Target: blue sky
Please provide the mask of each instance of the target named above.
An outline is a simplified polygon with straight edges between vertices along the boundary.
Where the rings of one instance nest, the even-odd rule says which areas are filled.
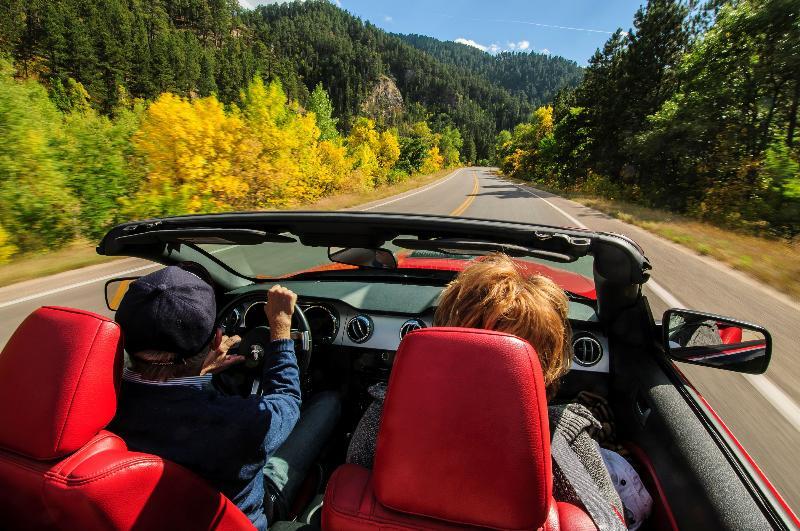
[[[613,31],[620,27],[626,30],[631,26],[634,13],[644,0],[497,0],[490,2],[483,0],[332,0],[346,10],[388,31],[399,33],[417,33],[445,40],[464,42],[489,51],[512,50],[529,50],[560,55],[584,65],[597,48],[602,46]],[[261,0],[238,0],[245,7],[272,2]]]

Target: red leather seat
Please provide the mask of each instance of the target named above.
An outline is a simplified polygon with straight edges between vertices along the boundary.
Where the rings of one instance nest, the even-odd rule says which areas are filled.
[[[0,520],[2,529],[252,529],[250,522],[229,500],[198,477],[178,465],[151,455],[129,451],[122,439],[103,429],[114,416],[122,362],[122,342],[119,326],[107,318],[88,312],[63,308],[44,307],[31,314],[15,332],[0,355]]]
[[[373,471],[352,464],[337,468],[326,488],[322,519],[324,530],[425,529],[485,528],[524,530],[549,529],[595,529],[591,519],[581,508],[553,501],[547,405],[540,363],[532,346],[517,337],[492,331],[452,328],[430,328],[413,332],[404,338],[396,357],[383,410]]]

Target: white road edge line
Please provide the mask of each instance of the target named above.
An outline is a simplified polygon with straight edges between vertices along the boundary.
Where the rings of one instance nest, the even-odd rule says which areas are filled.
[[[761,393],[796,430],[800,431],[800,407],[774,383],[763,375],[744,374],[745,379]]]
[[[0,303],[0,309],[12,306],[21,303],[26,302],[51,295],[66,291],[94,283],[103,281],[152,268],[161,267],[161,264],[154,263],[126,270],[84,281],[63,286],[42,292],[37,293],[2,303]],[[216,254],[230,249],[236,246],[228,246],[210,252]]]
[[[440,181],[412,193],[398,197],[388,201],[362,209],[358,209],[357,211],[367,211],[387,205],[416,195],[432,189],[450,180],[466,168],[460,168],[456,170],[449,176]]]
[[[80,282],[41,292],[2,303],[0,303],[0,309],[15,305],[21,303],[66,291],[98,282],[104,281],[115,277],[122,276],[144,270],[161,266],[161,264],[152,264],[138,267]]]
[[[519,185],[514,184],[517,188],[535,197],[540,199],[552,208],[556,210],[573,223],[575,227],[583,229],[588,229],[588,227],[577,219],[566,212],[557,206],[553,204],[543,197],[537,194],[530,190]]]
[[[780,388],[764,375],[743,374],[744,378],[797,430],[800,431],[800,408],[794,400],[783,392]],[[663,300],[668,306],[675,308],[688,308],[662,286],[651,278],[645,285],[657,296]],[[540,199],[566,217],[577,227],[587,229],[587,226],[566,212],[543,197],[521,186],[513,184],[518,188]]]
[[[688,308],[673,295],[663,287],[651,278],[645,285],[658,297],[667,304],[668,307],[673,308]]]

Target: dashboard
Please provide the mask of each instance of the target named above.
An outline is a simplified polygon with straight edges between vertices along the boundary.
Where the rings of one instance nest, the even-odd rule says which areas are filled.
[[[309,323],[315,352],[340,350],[363,355],[377,357],[390,365],[403,337],[414,330],[432,326],[435,303],[442,288],[437,286],[341,281],[282,281],[281,285],[298,293],[298,305],[304,312]],[[569,301],[569,317],[572,328],[573,371],[609,373],[609,341],[603,333],[593,306],[581,302]],[[242,334],[254,327],[267,325],[264,309],[265,293],[271,286],[262,284],[239,289],[228,294],[233,297],[220,316],[220,323],[227,335]]]

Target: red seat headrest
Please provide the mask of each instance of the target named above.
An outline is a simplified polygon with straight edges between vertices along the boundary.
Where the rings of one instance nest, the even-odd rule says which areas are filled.
[[[429,328],[411,333],[402,340],[392,371],[378,437],[374,473],[376,498],[386,507],[399,511],[472,526],[512,529],[537,529],[545,523],[551,498],[552,483],[546,396],[539,359],[531,345],[517,337],[492,331],[455,328]]]
[[[43,307],[29,315],[11,337],[0,355],[0,447],[37,460],[55,459],[75,451],[85,444],[109,423],[116,411],[116,399],[122,363],[122,341],[119,326],[112,320],[90,312],[65,308]]]

